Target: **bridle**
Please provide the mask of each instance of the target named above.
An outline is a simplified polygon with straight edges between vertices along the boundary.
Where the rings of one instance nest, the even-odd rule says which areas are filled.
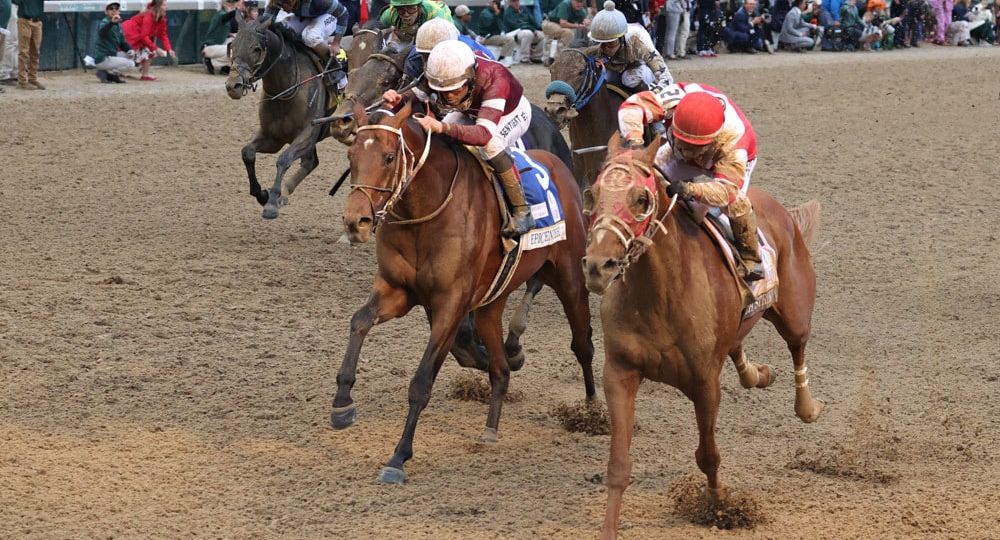
[[[564,81],[553,81],[546,89],[546,99],[555,93],[564,95],[577,112],[586,107],[603,86],[606,80],[606,71],[603,67],[599,68],[595,58],[587,55],[579,49],[567,49],[567,52],[572,52],[578,54],[584,58],[586,65],[583,74],[583,78],[578,88],[574,88]]]
[[[654,242],[654,237],[659,230],[665,235],[668,231],[663,222],[675,207],[678,197],[674,194],[663,214],[657,215],[659,204],[659,194],[650,192],[651,204],[649,209],[641,215],[633,217],[640,224],[646,224],[644,229],[638,236],[631,226],[620,217],[611,212],[604,212],[595,219],[591,226],[590,235],[599,230],[609,231],[617,237],[624,248],[624,256],[617,261],[619,271],[611,282],[624,277],[626,270],[647,251]],[[636,169],[647,178],[651,176],[657,185],[662,185],[667,181],[658,167],[652,167],[640,161],[634,160],[630,164],[619,161],[610,163],[599,175],[595,184],[600,184],[602,177],[613,171],[620,171],[634,178]]]
[[[400,142],[394,155],[398,158],[392,174],[392,182],[390,187],[351,183],[351,190],[361,191],[368,199],[372,210],[373,218],[372,230],[375,231],[381,222],[399,225],[422,223],[433,219],[438,216],[452,199],[459,169],[456,156],[456,170],[447,196],[443,203],[432,213],[424,217],[405,220],[393,213],[393,209],[403,195],[426,161],[429,154],[432,132],[426,131],[425,143],[422,153],[418,160],[414,161],[415,153],[407,147],[403,129],[380,124],[370,124],[356,128],[358,133],[368,130],[376,130],[387,131],[395,135]],[[376,210],[376,204],[371,192],[382,192],[391,194],[380,210]],[[386,220],[386,215],[391,215],[396,220],[390,221]]]
[[[258,43],[262,46],[260,56],[254,65],[248,68],[244,65],[238,65],[234,61],[234,65],[242,80],[242,93],[244,97],[251,91],[256,92],[256,83],[267,75],[274,67],[282,56],[285,49],[285,40],[283,35],[279,32],[271,32],[279,36],[281,43],[281,48],[263,72],[261,72],[269,57],[268,42],[266,30],[251,30],[258,36]],[[229,44],[229,56],[232,61],[232,43]],[[296,70],[295,80],[298,80],[298,62],[295,62]],[[293,94],[283,99],[289,99],[295,95]]]
[[[365,64],[373,60],[386,62],[395,69],[395,71],[401,75],[404,73],[404,69],[402,65],[398,64],[394,58],[385,54],[379,53],[372,53],[365,62]],[[342,103],[359,103],[358,95],[352,92],[344,95]],[[361,66],[349,70],[349,74],[352,74],[363,66]],[[361,106],[366,106],[364,102],[360,102]],[[375,32],[371,30],[365,30],[369,32]],[[381,35],[378,31],[374,33]]]

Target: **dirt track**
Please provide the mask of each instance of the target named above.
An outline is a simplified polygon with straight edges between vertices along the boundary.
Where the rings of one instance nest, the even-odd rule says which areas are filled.
[[[445,397],[460,368],[447,362],[421,423],[405,487],[378,486],[374,476],[397,442],[406,408],[406,387],[428,333],[420,312],[374,329],[366,345],[354,395],[361,413],[357,426],[337,433],[325,426],[351,315],[366,297],[373,270],[373,247],[338,244],[342,200],[325,194],[346,163],[344,150],[333,141],[322,143],[320,169],[298,189],[279,221],[265,222],[247,190],[238,151],[253,130],[255,102],[230,102],[219,79],[177,68],[161,70],[158,85],[103,86],[78,72],[48,76],[48,92],[0,94],[0,226],[4,247],[0,269],[0,524],[10,538],[130,537],[589,538],[599,530],[606,498],[596,474],[605,474],[608,438],[565,433],[549,412],[584,395],[555,295],[543,291],[524,339],[529,359],[511,383],[522,399],[505,407],[498,446],[478,444],[487,406]],[[718,434],[724,483],[750,492],[767,518],[753,530],[719,531],[688,523],[673,513],[670,486],[701,476],[693,459],[697,438],[692,407],[675,389],[648,383],[640,391],[633,486],[626,492],[623,538],[1000,538],[1000,369],[996,361],[1000,301],[996,123],[1000,115],[1000,49],[925,49],[878,54],[726,57],[673,64],[678,79],[703,81],[727,90],[753,120],[763,148],[753,181],[790,206],[815,197],[825,205],[815,258],[820,286],[808,356],[813,392],[828,405],[818,423],[804,426],[794,416],[790,359],[778,335],[764,322],[748,339],[749,355],[781,370],[775,388],[746,392],[727,365]],[[522,70],[531,99],[540,99],[547,76],[541,68]],[[269,178],[274,158],[261,158],[258,169]],[[600,321],[595,317],[596,345],[601,349]]]

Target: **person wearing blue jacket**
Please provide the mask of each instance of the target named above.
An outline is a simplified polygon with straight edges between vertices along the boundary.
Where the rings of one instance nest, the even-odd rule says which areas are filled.
[[[764,49],[764,42],[762,30],[763,18],[757,11],[757,0],[744,0],[743,6],[736,11],[730,24],[723,29],[722,38],[730,52],[745,52],[753,54]]]

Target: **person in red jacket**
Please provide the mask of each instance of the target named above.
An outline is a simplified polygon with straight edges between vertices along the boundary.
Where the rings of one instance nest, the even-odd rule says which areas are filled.
[[[156,77],[149,75],[151,61],[154,56],[169,56],[175,60],[176,54],[172,47],[167,33],[166,0],[151,0],[143,11],[121,24],[126,40],[136,53],[136,61],[140,63],[141,69],[141,80],[148,81],[155,81]],[[157,46],[155,42],[156,38],[162,43],[162,48]]]

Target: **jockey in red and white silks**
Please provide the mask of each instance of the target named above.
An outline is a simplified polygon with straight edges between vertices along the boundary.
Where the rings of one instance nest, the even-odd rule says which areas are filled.
[[[695,83],[678,83],[655,91],[645,91],[630,96],[619,109],[619,129],[629,145],[641,147],[644,125],[662,121],[667,128],[668,141],[657,155],[657,164],[671,182],[670,193],[711,206],[724,208],[731,221],[737,246],[744,261],[748,263],[748,279],[761,277],[755,219],[750,201],[746,194],[757,158],[756,135],[745,115],[726,95],[712,87]],[[685,182],[698,177],[698,182]]]

